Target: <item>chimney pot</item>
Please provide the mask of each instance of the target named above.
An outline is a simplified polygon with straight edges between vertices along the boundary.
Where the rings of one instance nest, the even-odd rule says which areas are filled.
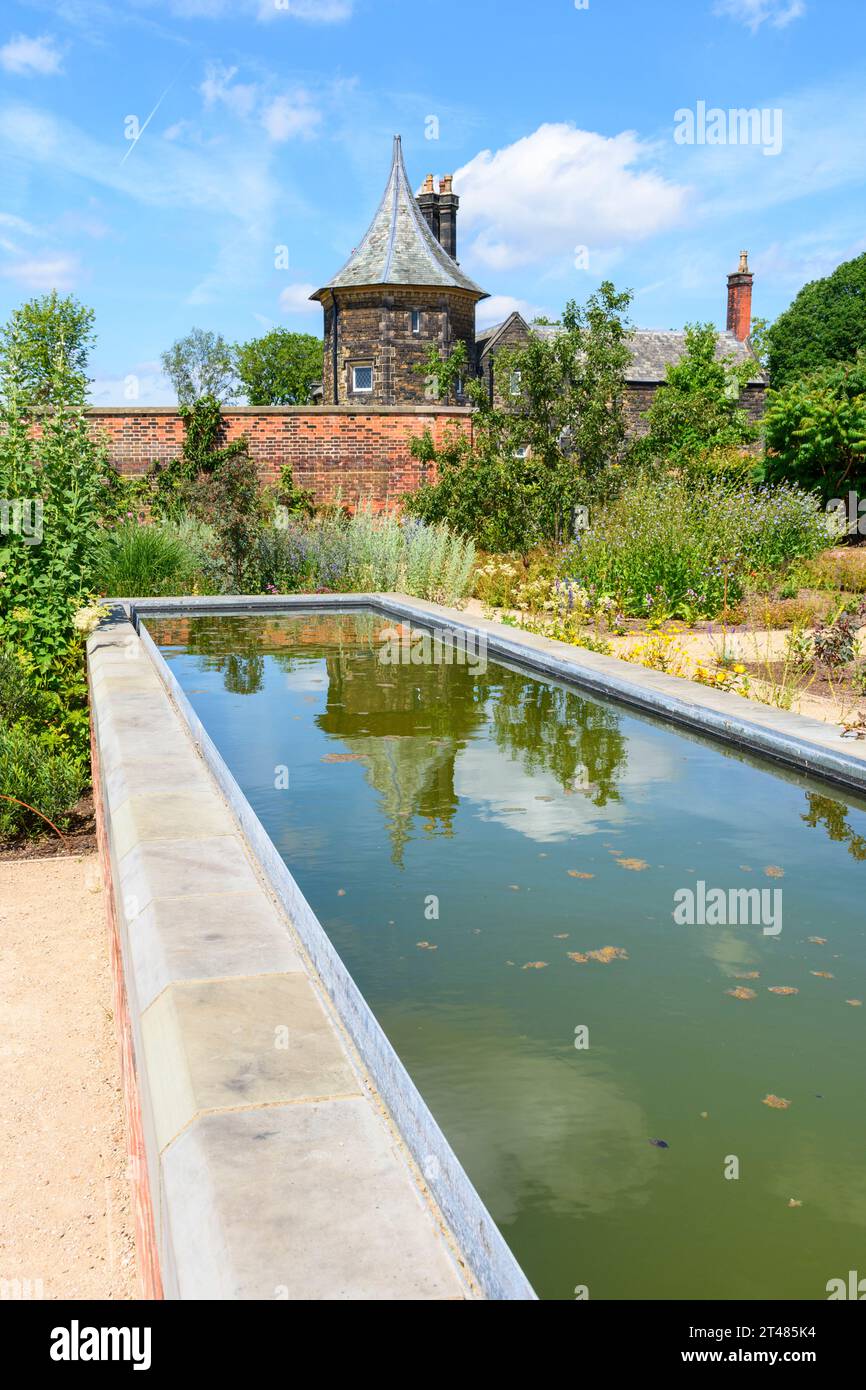
[[[452,187],[453,175],[449,175],[445,175],[440,178],[439,190],[440,194],[452,194]]]
[[[425,179],[422,189],[422,193],[434,193],[434,182],[432,174],[428,174]]]

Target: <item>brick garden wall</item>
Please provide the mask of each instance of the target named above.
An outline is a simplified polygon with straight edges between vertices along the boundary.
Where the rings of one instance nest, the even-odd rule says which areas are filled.
[[[318,503],[332,502],[339,492],[348,506],[367,498],[377,507],[419,486],[426,469],[410,455],[409,441],[428,429],[438,445],[450,429],[472,434],[471,411],[461,407],[314,407],[227,408],[224,413],[227,443],[246,433],[263,482],[275,481],[283,464],[291,463],[296,484],[312,491]],[[184,431],[183,421],[172,407],[92,408],[88,411],[93,433],[106,440],[110,462],[124,475],[142,475],[156,462],[166,463],[180,453]]]

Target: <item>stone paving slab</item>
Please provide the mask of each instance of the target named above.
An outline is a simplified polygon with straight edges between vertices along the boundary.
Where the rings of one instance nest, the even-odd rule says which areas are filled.
[[[180,1281],[179,1296],[212,1299],[368,1300],[451,1299],[463,1297],[443,1242],[429,1239],[427,1211],[392,1138],[371,1107],[360,1097],[204,1117],[169,1147],[164,1164],[166,1202],[176,1212],[173,1233],[178,1267],[199,1266],[194,1254],[200,1245],[225,1252],[198,1272],[194,1288]],[[212,1189],[205,1192],[198,1178],[205,1171]]]
[[[205,894],[153,900],[127,928],[127,940],[137,986],[139,1007],[144,1011],[171,982],[226,977],[295,972],[303,969],[300,955],[264,892],[257,887],[251,893]]]
[[[142,1035],[148,1066],[158,1147],[163,1150],[196,1116],[209,1111],[269,1106],[281,1103],[361,1094],[359,1080],[305,973],[180,983],[169,986],[142,1015]]]

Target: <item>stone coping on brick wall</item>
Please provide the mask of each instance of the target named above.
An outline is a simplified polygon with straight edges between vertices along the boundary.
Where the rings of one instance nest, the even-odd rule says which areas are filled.
[[[134,1048],[149,1190],[165,1296],[184,1299],[534,1299],[533,1291],[357,988],[149,638],[118,604],[87,644],[91,706],[102,810]],[[386,1103],[365,1059],[371,1057],[400,1113]],[[464,1229],[457,1232],[432,1193],[445,1195]]]
[[[296,416],[300,415],[419,416],[447,416],[466,417],[474,414],[473,407],[441,405],[435,402],[407,405],[359,404],[275,406],[222,406],[222,416]],[[132,402],[129,406],[101,406],[90,403],[85,410],[86,415],[105,415],[117,417],[154,416],[179,417],[179,406],[137,406]]]

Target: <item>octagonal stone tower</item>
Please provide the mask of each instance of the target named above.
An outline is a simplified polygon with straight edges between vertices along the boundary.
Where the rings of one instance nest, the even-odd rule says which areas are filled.
[[[408,183],[399,136],[395,136],[391,171],[382,201],[364,238],[345,265],[330,282],[310,297],[322,303],[325,317],[324,340],[323,403],[328,404],[424,404],[426,376],[415,368],[424,363],[431,343],[447,353],[457,341],[465,341],[470,372],[474,372],[476,304],[488,295],[463,273],[450,251],[456,252],[456,214],[459,200],[451,191],[451,178],[443,179],[438,195],[432,188],[432,177],[425,185],[423,213]],[[431,227],[439,229],[440,242]]]

